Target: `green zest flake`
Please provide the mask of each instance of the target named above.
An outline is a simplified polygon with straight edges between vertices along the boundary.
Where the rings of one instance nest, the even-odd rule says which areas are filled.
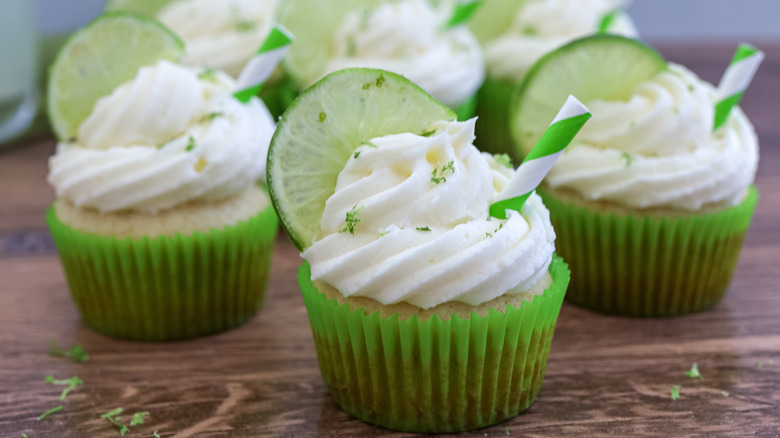
[[[325,121],[327,116],[325,112],[320,112],[318,118],[319,122],[322,123]]]
[[[22,433],[22,437],[24,438],[28,438],[27,434],[26,433]]]
[[[61,401],[64,401],[69,392],[70,392],[78,386],[83,385],[83,381],[75,376],[69,379],[54,379],[52,375],[47,375],[44,382],[56,385],[68,385],[62,392],[60,398]]]
[[[689,84],[687,88],[689,92],[693,93],[695,89],[693,85],[691,84]]]
[[[538,35],[538,29],[534,26],[530,25],[526,25],[522,30],[522,34],[528,36],[534,36]]]
[[[356,159],[359,157],[360,153],[360,151],[355,151],[353,155],[353,158]]]
[[[721,391],[722,396],[724,397],[728,397],[730,395],[729,392],[725,391]]]
[[[416,227],[416,230],[421,231],[425,231],[429,232],[432,230],[427,226],[423,227]]]
[[[627,167],[631,166],[632,162],[632,158],[631,155],[625,152],[623,152],[621,153],[621,157],[624,161],[625,159],[625,166]]]
[[[681,385],[674,385],[670,390],[671,400],[675,400],[679,399],[680,395],[680,393]]]
[[[377,78],[376,82],[376,86],[380,89],[383,85],[385,81],[385,79],[383,75],[381,75]]]
[[[493,234],[491,233],[486,232],[485,235],[486,233],[486,238],[492,238],[493,236]]]
[[[225,116],[223,112],[211,112],[211,113],[204,115],[198,122],[202,124],[213,120],[216,118]]]
[[[511,158],[508,154],[502,153],[504,154],[494,154],[493,157],[496,162],[503,165],[508,168],[513,169],[513,164]]]
[[[370,88],[372,84],[370,83],[366,83],[362,85],[362,89],[365,90],[371,89]]]
[[[454,160],[450,160],[447,164],[440,169],[434,168],[432,174],[431,181],[437,184],[441,183],[446,182],[445,172],[449,171],[453,174],[455,172],[454,165]]]
[[[597,30],[598,33],[608,33],[609,28],[610,29],[618,15],[621,12],[620,9],[616,9],[609,12],[603,16],[599,23]]]
[[[61,411],[64,408],[63,405],[60,405],[47,411],[40,415],[37,419],[37,421],[39,421],[54,413]]]
[[[505,430],[507,436],[511,435],[510,434],[509,429],[510,428],[506,427]]]
[[[420,136],[425,137],[429,137],[436,133],[437,129],[430,129],[432,130],[425,131],[420,134]]]
[[[245,33],[250,32],[256,29],[257,25],[257,24],[251,21],[247,20],[240,20],[236,22],[236,28],[237,32],[241,33]]]
[[[377,147],[376,145],[371,142],[367,141],[364,141],[360,143],[360,146],[367,146],[376,149]]]
[[[380,232],[380,237],[383,237],[387,235],[388,234],[390,233],[388,232]]]
[[[104,418],[119,428],[120,433],[123,437],[129,431],[128,427],[124,425],[121,421],[121,417],[119,415],[123,412],[123,408],[118,407],[100,416],[100,418]]]
[[[217,80],[215,72],[212,68],[206,68],[201,72],[197,75],[198,79],[207,81],[212,82],[216,82]]]
[[[364,207],[360,207],[356,204],[350,211],[346,213],[345,221],[345,225],[339,232],[348,232],[353,235],[354,235],[355,226],[362,220],[358,216],[362,211]]]
[[[149,412],[136,412],[133,416],[132,420],[131,421],[130,426],[135,426],[140,424],[144,424],[144,417],[149,416]]]
[[[698,364],[697,363],[693,363],[691,368],[690,370],[685,372],[685,375],[691,378],[701,378],[701,375],[698,368]]]
[[[56,344],[56,340],[52,339],[50,343],[49,355],[53,357],[67,357],[72,359],[77,362],[87,362],[89,357],[85,350],[79,345],[75,345],[69,350],[61,350],[57,348]]]
[[[191,136],[189,136],[189,138],[187,146],[185,147],[185,151],[190,152],[188,151],[192,151],[195,147],[195,141],[193,137]]]

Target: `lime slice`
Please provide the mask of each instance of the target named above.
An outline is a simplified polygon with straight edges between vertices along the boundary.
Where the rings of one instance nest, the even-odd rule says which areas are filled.
[[[504,0],[484,0],[482,4],[470,21],[469,26],[472,32],[481,43],[491,40],[506,32],[515,20],[518,11],[527,0],[516,0],[512,1]]]
[[[154,17],[159,11],[169,4],[177,0],[108,0],[104,7],[104,11],[115,11],[130,12]]]
[[[123,13],[109,13],[103,15],[71,36],[60,51],[52,65],[48,85],[48,110],[53,127],[59,139],[70,139],[75,137],[79,126],[89,115],[98,99],[109,94],[118,86],[134,78],[139,68],[164,59],[178,63],[184,55],[184,44],[176,35],[158,22],[138,15]]]
[[[656,50],[637,40],[615,35],[595,35],[576,40],[545,55],[533,66],[515,88],[510,105],[509,123],[515,142],[517,158],[524,157],[536,143],[570,94],[586,104],[593,100],[625,101],[629,99],[636,86],[651,79],[667,67],[667,63]]]
[[[358,9],[371,9],[381,4],[384,0],[341,0],[335,1],[299,0],[284,0],[279,6],[277,21],[292,32],[296,40],[291,46],[284,60],[285,66],[300,88],[305,88],[326,69],[328,60],[334,56],[334,49],[332,44],[333,36],[349,12]]]
[[[435,121],[456,119],[455,113],[434,99],[419,87],[400,75],[376,69],[355,68],[342,70],[328,75],[300,95],[287,110],[279,122],[268,152],[267,171],[270,196],[284,227],[294,244],[301,250],[309,246],[320,231],[320,224],[326,200],[334,193],[337,177],[356,148],[363,142],[381,136],[408,132],[421,133]]]

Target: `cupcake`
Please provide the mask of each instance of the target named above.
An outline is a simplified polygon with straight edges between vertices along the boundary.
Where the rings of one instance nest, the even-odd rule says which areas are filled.
[[[567,296],[572,302],[601,312],[635,316],[671,316],[699,311],[714,306],[727,290],[757,201],[757,193],[753,183],[758,161],[758,144],[755,131],[742,110],[734,108],[724,126],[714,130],[716,89],[682,66],[665,62],[657,52],[637,41],[615,36],[584,38],[550,54],[540,61],[518,87],[512,121],[518,145],[527,152],[539,130],[538,123],[548,110],[538,102],[556,99],[556,93],[578,93],[592,112],[592,118],[549,172],[540,191],[551,213],[552,222],[559,234],[558,251],[572,265],[572,287]],[[565,65],[578,73],[553,74]],[[579,75],[577,83],[566,80],[565,74]]]
[[[349,67],[363,67],[383,69],[406,76],[444,104],[455,110],[462,120],[473,115],[476,91],[484,80],[483,58],[478,42],[466,26],[447,27],[453,9],[444,5],[435,8],[428,0],[375,1],[366,2],[346,1],[335,4],[305,0],[287,0],[280,6],[279,21],[296,36],[296,41],[285,60],[285,65],[300,89],[305,89],[329,73]]]
[[[331,74],[302,94],[284,115],[269,150],[268,173],[271,198],[290,237],[301,249],[304,260],[298,278],[310,320],[323,378],[335,402],[348,413],[368,423],[392,429],[417,432],[455,432],[488,426],[515,416],[532,405],[540,389],[557,317],[570,276],[566,264],[554,254],[555,235],[542,199],[534,194],[520,212],[509,210],[507,219],[488,218],[490,204],[508,181],[513,169],[473,147],[475,119],[457,123],[456,115],[404,78],[382,70],[350,69]]]
[[[110,0],[106,6],[106,10],[142,13],[155,18],[170,28],[185,42],[186,52],[181,64],[186,66],[208,68],[224,72],[236,79],[249,60],[256,52],[270,32],[278,6],[279,0],[233,0],[225,1],[203,0],[179,0],[157,1],[152,3],[135,0]],[[260,95],[275,116],[280,115],[295,96],[297,92],[282,69],[277,69],[261,92]]]
[[[482,44],[487,72],[487,77],[478,94],[477,146],[492,153],[507,153],[518,161],[523,156],[517,156],[508,126],[508,112],[513,88],[535,62],[545,54],[577,38],[596,33],[612,33],[630,36],[636,35],[636,31],[630,18],[623,11],[627,0],[533,0],[525,1],[487,0],[471,22],[471,28]]]
[[[61,139],[51,160],[48,180],[55,189],[57,199],[47,213],[47,221],[60,254],[71,293],[86,325],[109,336],[140,340],[164,340],[188,338],[226,330],[248,321],[259,310],[264,296],[277,221],[263,185],[265,159],[274,124],[269,112],[256,97],[244,105],[232,96],[236,83],[225,73],[185,67],[170,60],[182,46],[175,36],[157,23],[134,16],[117,14],[100,18],[76,34],[64,47],[52,69],[49,103],[54,125]]]

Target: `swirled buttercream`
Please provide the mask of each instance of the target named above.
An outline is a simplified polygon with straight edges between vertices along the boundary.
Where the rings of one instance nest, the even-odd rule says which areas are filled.
[[[67,199],[77,206],[93,208],[103,212],[126,210],[154,212],[193,201],[221,199],[247,187],[263,177],[268,145],[274,129],[273,120],[265,106],[256,98],[244,105],[232,97],[234,82],[227,74],[219,73],[199,76],[196,71],[161,60],[155,65],[141,68],[134,79],[118,87],[113,93],[98,100],[91,114],[80,126],[77,140],[58,144],[57,152],[50,160],[49,182],[54,186],[58,196]]]
[[[183,64],[195,67],[209,67],[227,72],[234,77],[238,76],[247,62],[258,49],[270,31],[278,0],[178,0],[164,7],[157,15],[158,19],[179,35],[186,42],[186,53]]]
[[[512,81],[519,80],[532,65],[545,54],[575,39],[596,33],[604,16],[625,6],[627,0],[532,0],[523,5],[518,11],[513,23],[504,34],[486,43],[484,47],[484,54],[489,77]],[[619,14],[607,30],[612,33],[635,37],[636,31],[632,22],[626,14]]]
[[[464,25],[448,30],[444,29],[446,17],[444,11],[433,9],[426,0],[405,0],[398,2],[387,2],[372,10],[355,10],[348,14],[335,34],[333,44],[334,55],[330,60],[325,71],[318,77],[309,78],[309,82],[313,83],[325,74],[349,67],[364,67],[382,69],[404,75],[446,105],[456,107],[462,104],[476,92],[485,77],[481,49],[476,39]]]
[[[590,200],[603,200],[634,208],[668,207],[686,210],[697,210],[710,204],[736,205],[742,200],[755,175],[758,159],[758,144],[754,129],[741,110],[735,108],[726,126],[713,133],[714,104],[716,100],[714,88],[681,66],[671,64],[669,70],[638,86],[628,101],[594,101],[586,103],[593,116],[550,172],[545,181],[551,187],[571,190]]]
[[[423,308],[429,308],[445,302],[456,301],[474,305],[489,301],[499,296],[528,290],[547,272],[554,249],[555,234],[550,224],[548,212],[537,195],[532,195],[521,213],[511,212],[505,221],[487,217],[489,207],[512,170],[495,163],[489,155],[483,155],[472,145],[474,125],[473,119],[466,122],[437,122],[435,133],[429,137],[408,133],[375,138],[359,147],[339,175],[334,194],[327,200],[322,220],[322,236],[301,254],[312,266],[312,280],[323,281],[335,287],[345,296],[365,296],[386,304],[405,302]]]

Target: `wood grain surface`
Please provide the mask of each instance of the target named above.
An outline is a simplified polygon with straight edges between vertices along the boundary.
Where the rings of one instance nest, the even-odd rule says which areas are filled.
[[[411,436],[371,427],[346,415],[331,401],[320,375],[308,320],[294,276],[300,259],[284,235],[278,238],[266,306],[255,320],[231,332],[187,342],[152,344],[117,341],[92,332],[83,325],[71,301],[56,254],[44,222],[44,210],[54,197],[46,183],[47,157],[53,153],[54,141],[45,137],[0,154],[0,437],[119,437],[119,431],[99,415],[120,406],[128,413],[149,411],[145,424],[133,427],[127,436],[195,437],[308,436],[336,437]],[[759,132],[762,156],[757,181],[762,196],[731,289],[715,310],[675,319],[628,319],[600,315],[566,304],[562,309],[542,390],[535,404],[525,413],[505,423],[462,436],[780,436],[780,190],[780,50],[767,50],[768,57],[742,103]],[[685,64],[709,81],[717,82],[734,48],[730,47],[661,50],[671,59]],[[81,344],[91,356],[87,364],[47,356],[50,339],[63,345]],[[61,388],[43,382],[48,373],[58,378],[79,377],[85,382],[60,403]],[[65,409],[41,421],[35,421],[41,413],[62,403]],[[693,379],[683,374],[697,361],[703,379]],[[672,401],[669,388],[681,384],[680,399]]]

